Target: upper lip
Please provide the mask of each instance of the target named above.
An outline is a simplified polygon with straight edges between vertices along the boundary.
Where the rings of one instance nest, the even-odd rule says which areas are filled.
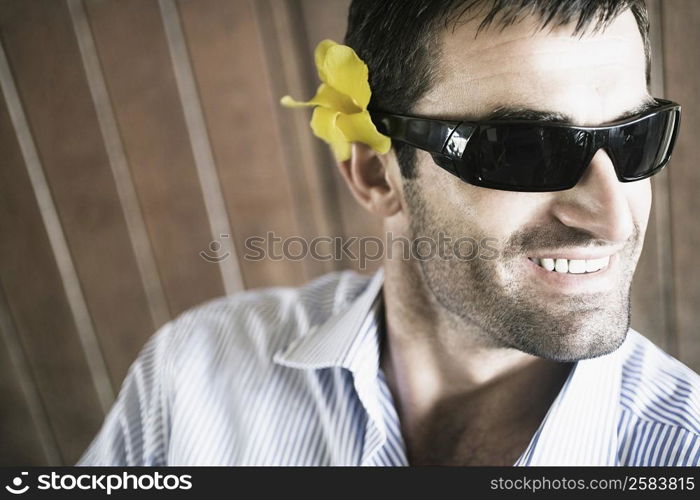
[[[573,249],[553,250],[543,251],[533,255],[528,255],[528,258],[538,259],[547,258],[557,259],[558,258],[572,260],[590,260],[613,256],[620,249],[602,249]]]

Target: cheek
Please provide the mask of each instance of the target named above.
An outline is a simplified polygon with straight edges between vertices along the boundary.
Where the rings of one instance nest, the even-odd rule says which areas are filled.
[[[635,222],[639,227],[643,235],[648,223],[652,201],[652,188],[650,178],[644,180],[623,184],[630,211]]]
[[[428,155],[428,160],[420,163],[421,188],[430,207],[430,212],[443,222],[443,226],[448,225],[462,233],[477,233],[481,236],[495,238],[504,241],[514,232],[540,218],[546,204],[545,196],[541,193],[524,193],[503,191],[478,187],[466,183],[449,173],[434,165]]]

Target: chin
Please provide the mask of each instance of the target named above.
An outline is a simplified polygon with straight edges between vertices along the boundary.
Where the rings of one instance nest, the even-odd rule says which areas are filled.
[[[572,325],[568,328],[561,324],[552,329],[543,328],[538,332],[532,331],[525,335],[515,333],[511,338],[510,347],[520,350],[529,354],[554,361],[569,362],[599,357],[613,352],[620,347],[626,338],[629,328],[629,321],[614,321],[602,326],[600,321],[593,321],[586,324]]]

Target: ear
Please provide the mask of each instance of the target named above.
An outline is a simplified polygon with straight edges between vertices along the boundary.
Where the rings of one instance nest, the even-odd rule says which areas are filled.
[[[362,143],[352,143],[352,154],[349,160],[338,162],[338,167],[351,192],[360,205],[369,211],[384,217],[388,217],[395,214],[401,210],[400,182],[394,179],[394,176],[389,175],[389,163],[394,158],[393,154],[380,155],[368,146]]]

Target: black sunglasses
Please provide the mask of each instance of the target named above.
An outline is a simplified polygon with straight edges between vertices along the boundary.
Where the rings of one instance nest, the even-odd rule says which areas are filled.
[[[656,104],[643,113],[601,126],[576,126],[555,122],[526,120],[454,121],[408,116],[372,111],[371,115],[379,131],[393,139],[429,152],[437,165],[468,183],[482,187],[512,191],[538,192],[563,190],[573,188],[581,178],[596,152],[602,148],[611,156],[619,182],[630,182],[644,179],[660,171],[669,161],[680,123],[681,106],[676,103],[655,97]]]

